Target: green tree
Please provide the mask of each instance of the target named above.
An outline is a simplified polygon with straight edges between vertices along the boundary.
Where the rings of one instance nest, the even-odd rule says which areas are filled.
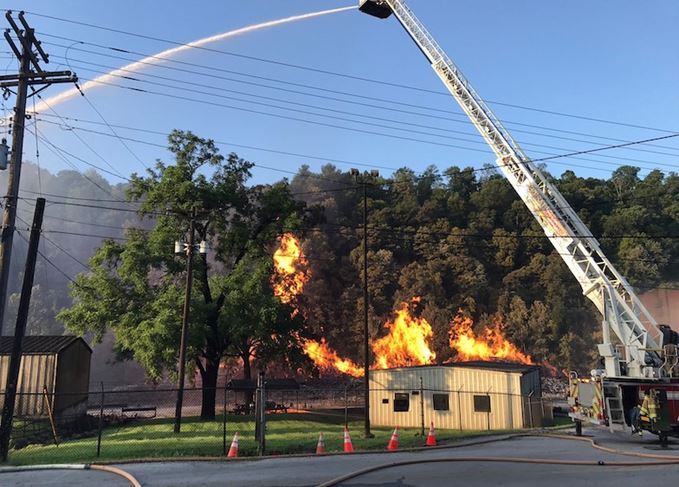
[[[210,256],[195,255],[194,280],[187,348],[188,371],[198,369],[203,383],[201,418],[214,418],[216,385],[220,361],[229,354],[234,345],[234,336],[228,322],[222,319],[227,299],[226,287],[215,285],[216,276],[229,275],[249,253],[272,247],[276,236],[284,230],[296,228],[301,222],[301,205],[293,201],[284,182],[268,187],[246,187],[252,164],[231,154],[226,158],[219,154],[213,141],[200,138],[190,132],[174,131],[169,135],[169,149],[176,159],[172,166],[160,162],[144,177],[133,175],[128,191],[129,199],[140,202],[140,216],[151,220],[151,231],[127,230],[125,242],[105,241],[90,260],[90,273],[78,275],[71,289],[75,304],[58,315],[69,329],[82,334],[92,332],[99,341],[107,329],[115,330],[117,348],[134,356],[144,367],[152,379],[159,379],[165,370],[174,370],[177,363],[186,257],[172,255],[173,241],[187,234],[192,211],[198,209],[196,228],[197,241],[209,242]]]
[[[298,338],[302,332],[303,319],[293,306],[281,302],[272,292],[271,277],[273,270],[271,257],[264,255],[255,256],[247,255],[229,276],[221,275],[213,277],[213,286],[220,294],[225,296],[223,310],[220,316],[220,328],[229,331],[233,345],[233,353],[237,354],[242,361],[244,379],[252,379],[251,368],[253,360],[262,368],[277,359],[281,359],[294,366],[301,361],[302,353]]]

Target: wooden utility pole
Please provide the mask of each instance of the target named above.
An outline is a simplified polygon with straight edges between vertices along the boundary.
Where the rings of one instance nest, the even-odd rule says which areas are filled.
[[[363,192],[363,309],[364,327],[363,331],[364,382],[364,438],[371,438],[374,436],[371,432],[370,415],[370,387],[369,383],[370,373],[369,320],[369,304],[368,281],[368,248],[367,227],[368,215],[367,192],[367,176],[365,173],[362,180]]]
[[[357,183],[362,184],[363,204],[363,241],[362,245],[363,255],[363,316],[364,320],[363,337],[364,379],[364,438],[372,438],[375,436],[371,433],[370,416],[370,388],[369,384],[370,370],[369,323],[369,300],[368,277],[368,245],[367,232],[368,214],[367,191],[368,178],[373,179],[379,177],[379,172],[376,170],[366,171],[362,174],[356,169],[352,167],[351,172]]]
[[[189,234],[189,242],[186,249],[187,258],[185,295],[182,325],[180,342],[178,387],[176,405],[174,428],[174,433],[179,433],[181,428],[182,409],[184,390],[186,353],[188,329],[193,276],[193,257],[195,249],[195,227],[196,211],[194,207],[191,216]]]
[[[12,51],[20,62],[19,74],[0,76],[0,88],[4,94],[13,93],[12,88],[16,88],[16,101],[12,126],[12,143],[7,192],[5,197],[0,244],[0,335],[2,335],[10,269],[10,264],[20,181],[28,92],[30,86],[33,90],[33,96],[54,83],[77,83],[77,77],[69,71],[43,71],[39,63],[38,56],[45,63],[49,63],[49,58],[35,37],[34,31],[25,20],[23,11],[19,13],[18,18],[21,28],[12,16],[12,11],[7,11],[6,18],[12,29],[6,29],[4,36]],[[18,45],[10,34],[13,29]]]
[[[14,334],[14,341],[9,364],[2,415],[0,425],[0,458],[3,462],[7,461],[17,389],[20,369],[22,344],[27,321],[32,289],[40,235],[45,205],[45,198],[37,198],[33,222],[30,235],[27,260]]]

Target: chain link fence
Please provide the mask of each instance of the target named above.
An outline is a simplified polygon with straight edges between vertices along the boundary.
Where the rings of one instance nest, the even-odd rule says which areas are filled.
[[[239,446],[242,454],[256,454],[260,449],[257,435],[256,390],[225,388],[211,389],[184,388],[179,432],[176,432],[176,416],[177,389],[167,388],[142,389],[132,388],[102,389],[83,394],[17,393],[15,413],[10,444],[10,463],[60,463],[143,458],[198,457],[226,456],[235,432],[240,436]],[[267,436],[272,436],[272,452],[287,450],[288,446],[285,441],[275,441],[277,434],[283,440],[288,430],[312,428],[315,424],[340,427],[360,418],[364,404],[358,387],[350,386],[335,389],[304,387],[294,390],[266,390],[264,397]],[[69,407],[59,407],[67,402]]]
[[[175,432],[177,390],[170,388],[139,389],[124,388],[92,390],[77,401],[70,394],[18,393],[11,439],[9,461],[14,464],[81,463],[86,462],[185,457],[222,457],[227,454],[235,433],[239,432],[239,455],[294,453],[314,453],[319,433],[325,433],[326,449],[341,451],[344,427],[348,427],[358,448],[375,448],[387,443],[394,424],[405,425],[403,439],[406,445],[417,446],[423,444],[422,433],[434,414],[446,411],[416,411],[418,396],[410,397],[409,412],[415,414],[409,424],[403,415],[374,422],[375,439],[364,439],[361,434],[364,427],[364,389],[359,381],[340,387],[311,387],[304,384],[297,389],[277,389],[265,387],[263,397],[257,388],[222,387],[217,389],[186,388],[184,393],[179,432]],[[517,399],[496,394],[489,403],[475,397],[476,393],[465,391],[439,391],[449,396],[446,406],[454,419],[463,414],[479,416],[477,412],[468,412],[455,406],[455,402],[469,394],[471,403],[485,411],[485,422],[473,430],[494,430],[504,428],[492,418],[500,412],[499,406]],[[520,397],[517,404],[526,412],[524,427],[540,426],[543,413],[550,410],[550,405],[537,398]],[[438,438],[455,438],[462,434],[463,427],[445,426],[442,420]],[[379,390],[391,402],[387,407],[392,415],[401,390]],[[386,406],[371,398],[374,417],[379,419],[378,409]],[[439,396],[433,409],[444,406]],[[258,434],[261,428],[265,433],[263,437]]]

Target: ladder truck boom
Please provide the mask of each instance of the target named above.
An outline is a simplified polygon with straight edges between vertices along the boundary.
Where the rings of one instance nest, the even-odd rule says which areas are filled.
[[[497,164],[537,221],[582,288],[583,294],[591,300],[602,315],[603,339],[597,350],[604,359],[607,377],[659,379],[664,375],[662,353],[664,333],[641,302],[630,285],[605,256],[596,240],[577,214],[555,187],[529,158],[431,35],[402,0],[359,0],[359,10],[379,18],[387,18],[392,12],[428,60],[434,70],[496,155]],[[613,342],[613,334],[620,343]]]

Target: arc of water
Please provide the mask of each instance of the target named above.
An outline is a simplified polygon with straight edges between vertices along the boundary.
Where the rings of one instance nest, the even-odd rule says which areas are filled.
[[[120,75],[128,75],[130,71],[137,71],[151,64],[156,64],[172,57],[184,51],[200,47],[231,37],[274,26],[354,9],[355,5],[303,14],[255,24],[204,38],[166,50],[154,55],[136,61],[86,82],[79,87],[83,92],[109,81]],[[38,113],[74,97],[80,94],[79,90],[74,87],[51,97],[35,105],[35,109]]]

